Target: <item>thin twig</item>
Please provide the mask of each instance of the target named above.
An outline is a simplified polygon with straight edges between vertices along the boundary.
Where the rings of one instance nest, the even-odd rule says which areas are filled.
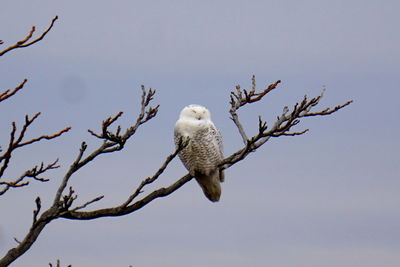
[[[162,165],[152,177],[149,177],[143,180],[132,195],[130,195],[126,201],[120,206],[125,207],[128,205],[141,193],[142,193],[142,189],[147,185],[153,183],[162,174],[169,164],[178,154],[183,149],[188,145],[189,141],[190,140],[185,140],[181,138],[178,143],[176,150],[166,158],[166,159]]]
[[[25,186],[29,184],[29,181],[24,181],[25,178],[32,178],[37,181],[44,182],[50,181],[49,180],[49,179],[41,177],[39,177],[39,175],[44,173],[49,170],[59,168],[59,164],[57,166],[58,160],[57,158],[53,163],[51,163],[46,166],[45,167],[43,161],[40,166],[35,166],[31,169],[24,172],[21,176],[16,179],[12,181],[0,181],[0,185],[6,186],[4,188],[0,190],[0,195],[3,195],[6,191],[10,189],[10,188],[21,187]]]
[[[53,27],[55,22],[58,18],[58,16],[55,16],[52,20],[52,21],[49,27],[37,38],[33,40],[30,39],[32,38],[34,31],[35,33],[36,28],[37,27],[33,26],[28,34],[25,38],[21,40],[1,51],[0,52],[0,56],[2,56],[8,52],[15,49],[27,47],[32,45],[42,40],[46,35],[52,28]]]
[[[67,127],[52,135],[43,135],[25,142],[19,143],[17,147],[20,147],[37,142],[43,140],[43,139],[50,140],[60,136],[64,133],[68,132],[71,128],[72,127]]]
[[[75,171],[76,171],[80,168],[79,165],[84,153],[87,148],[87,144],[84,142],[82,142],[81,145],[78,155],[74,162],[71,165],[69,169],[65,175],[57,191],[53,202],[53,206],[58,206],[61,199],[62,194],[68,183],[69,179]]]
[[[37,197],[35,201],[36,205],[36,210],[33,211],[33,223],[34,225],[37,221],[37,217],[40,211],[41,207],[41,201],[40,197]]]
[[[145,186],[157,180],[167,167],[171,160],[176,156],[179,151],[179,146],[165,161],[156,173],[151,177],[144,179],[134,192],[126,201],[117,206],[89,211],[84,211],[80,210],[99,200],[104,196],[98,197],[75,208],[71,208],[72,203],[77,197],[71,187],[68,194],[61,199],[62,194],[68,183],[71,176],[82,167],[87,165],[99,155],[116,151],[123,149],[120,143],[106,139],[103,144],[84,158],[84,153],[87,147],[85,143],[82,143],[80,151],[77,157],[66,173],[58,189],[52,206],[38,217],[26,236],[22,242],[16,247],[8,251],[5,257],[0,260],[0,266],[6,266],[12,262],[30,248],[46,225],[53,220],[60,217],[68,219],[79,220],[90,220],[103,217],[113,217],[126,215],[136,211],[142,208],[156,199],[168,196],[193,179],[193,175],[187,174],[168,186],[157,189],[147,194],[143,197],[133,202],[136,196],[140,194]],[[225,169],[244,159],[250,153],[255,151],[272,137],[285,136],[293,136],[303,134],[309,129],[301,131],[291,131],[291,128],[295,126],[299,123],[301,118],[320,115],[328,115],[337,111],[350,104],[352,101],[347,102],[332,109],[327,109],[317,112],[311,112],[312,108],[319,104],[322,95],[309,99],[306,97],[291,109],[285,107],[283,111],[271,128],[268,128],[266,123],[259,116],[258,127],[258,132],[246,141],[243,147],[225,159],[220,165],[220,169]],[[158,105],[155,108],[147,107],[152,99],[153,94],[152,90],[147,91],[142,87],[143,92],[141,106],[141,111],[135,124],[127,129],[124,135],[120,135],[120,127],[114,134],[121,137],[124,142],[135,133],[138,127],[156,115],[158,110]],[[235,113],[240,106],[240,96],[247,103],[252,103],[261,100],[267,93],[257,93],[255,88],[256,86],[254,78],[252,84],[252,89],[249,91],[241,91],[240,87],[236,87],[237,91],[231,95],[231,99],[234,103]],[[11,136],[11,144],[15,142],[15,131]],[[277,83],[267,88],[269,91],[276,87]]]
[[[27,81],[27,79],[24,79],[17,87],[12,90],[10,89],[5,90],[4,92],[0,93],[0,102],[1,102],[7,99],[12,96],[16,93],[22,89]]]
[[[69,131],[72,127],[67,127],[52,135],[43,135],[23,142],[23,140],[28,129],[31,124],[40,116],[40,111],[31,118],[27,115],[25,117],[25,121],[23,125],[21,130],[17,134],[17,127],[15,122],[12,122],[12,128],[10,133],[10,137],[8,146],[4,153],[0,155],[0,179],[4,174],[9,165],[12,156],[14,151],[19,148],[25,146],[38,142],[44,139],[49,140],[54,139]],[[5,187],[0,190],[0,195],[2,195],[11,188],[21,187],[29,184],[29,182],[22,182],[25,177],[30,177],[36,180],[44,182],[48,180],[37,176],[48,170],[56,168],[57,161],[44,168],[43,162],[39,169],[37,165],[32,169],[26,172],[21,176],[17,179],[13,181],[1,181],[0,185],[5,185]]]
[[[254,74],[252,77],[252,89],[249,91],[245,89],[241,89],[240,85],[236,85],[236,91],[232,91],[230,97],[230,101],[231,107],[229,111],[230,112],[232,121],[233,121],[238,129],[240,135],[241,135],[243,143],[246,145],[248,141],[248,138],[243,126],[240,121],[237,112],[239,108],[247,104],[252,103],[259,101],[268,93],[277,87],[277,86],[281,81],[279,80],[259,92],[256,91],[256,82]]]
[[[85,208],[91,204],[95,202],[99,201],[104,198],[103,194],[102,196],[99,196],[89,201],[88,201],[85,203],[72,209],[72,211],[75,211]]]
[[[53,205],[57,205],[60,200],[62,193],[66,187],[71,176],[82,167],[86,165],[100,155],[121,150],[128,139],[135,133],[139,126],[156,116],[158,109],[158,105],[154,108],[148,107],[156,91],[151,89],[147,90],[142,86],[141,106],[140,111],[135,124],[126,130],[125,134],[120,135],[121,130],[119,126],[114,134],[109,128],[109,127],[119,119],[124,112],[120,112],[113,117],[108,118],[102,122],[102,134],[95,133],[94,131],[90,130],[88,131],[94,136],[105,141],[95,150],[83,159],[83,154],[87,147],[86,143],[82,143],[80,151],[77,158],[71,166],[65,175],[53,201]]]

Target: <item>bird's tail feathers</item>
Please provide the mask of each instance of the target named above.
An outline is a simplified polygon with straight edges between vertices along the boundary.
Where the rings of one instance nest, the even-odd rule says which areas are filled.
[[[219,180],[220,182],[224,182],[225,179],[224,170],[219,170]]]
[[[207,175],[196,173],[195,176],[196,180],[201,187],[205,195],[210,201],[215,202],[219,201],[221,194],[221,189],[220,180],[223,179],[220,175],[220,174],[219,170],[217,170]]]

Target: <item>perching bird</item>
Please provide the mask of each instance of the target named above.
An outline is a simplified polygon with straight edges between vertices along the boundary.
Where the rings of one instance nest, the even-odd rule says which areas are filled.
[[[221,187],[220,182],[224,182],[224,172],[219,170],[218,166],[223,159],[223,155],[222,136],[211,120],[210,113],[205,107],[198,105],[190,105],[182,109],[179,118],[175,125],[174,134],[175,143],[177,146],[181,137],[189,139],[188,144],[179,154],[180,159],[190,174],[194,176],[198,183],[201,187],[205,195],[210,201],[215,202],[220,199],[221,191]]]

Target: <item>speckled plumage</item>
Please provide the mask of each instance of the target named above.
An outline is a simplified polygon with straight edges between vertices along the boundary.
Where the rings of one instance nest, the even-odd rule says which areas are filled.
[[[180,137],[189,138],[189,143],[179,154],[180,159],[191,175],[193,175],[203,190],[204,193],[208,199],[214,202],[220,200],[221,190],[220,182],[224,181],[224,173],[218,169],[218,165],[223,159],[223,155],[222,136],[211,120],[210,113],[206,108],[198,105],[189,105],[182,110],[179,118],[175,126],[174,134],[175,144],[178,144]]]

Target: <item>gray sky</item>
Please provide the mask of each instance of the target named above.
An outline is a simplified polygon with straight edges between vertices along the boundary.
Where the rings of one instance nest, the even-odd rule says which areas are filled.
[[[303,136],[274,139],[245,161],[227,170],[221,202],[214,204],[206,200],[197,184],[192,181],[170,197],[156,201],[138,212],[121,218],[109,218],[85,222],[58,220],[48,225],[30,251],[15,262],[14,266],[44,266],[58,258],[65,264],[76,266],[272,266],[276,267],[309,266],[377,266],[394,267],[400,265],[400,172],[398,132],[400,46],[398,1],[117,1],[110,2],[87,1],[4,1],[0,13],[0,38],[9,44],[23,38],[33,24],[40,32],[48,26],[53,16],[59,15],[59,20],[44,41],[32,47],[8,53],[0,59],[0,89],[13,88],[26,77],[29,81],[23,91],[1,105],[0,144],[6,144],[12,120],[21,123],[24,115],[41,111],[42,115],[32,128],[29,136],[52,132],[70,125],[74,130],[56,141],[37,144],[15,154],[9,175],[16,175],[42,160],[47,162],[59,157],[62,168],[48,174],[50,182],[12,191],[0,199],[0,255],[14,245],[13,237],[21,239],[30,227],[35,198],[40,195],[45,206],[49,204],[64,172],[76,155],[81,141],[86,140],[92,150],[98,143],[87,133],[86,128],[98,129],[102,120],[121,110],[126,113],[120,122],[127,126],[139,109],[140,84],[157,89],[155,103],[161,104],[159,116],[141,128],[123,152],[103,156],[72,178],[80,203],[104,193],[106,198],[94,207],[105,207],[122,201],[142,179],[154,173],[173,148],[172,129],[181,108],[192,103],[202,104],[211,110],[214,122],[222,131],[227,155],[239,148],[241,139],[228,117],[229,93],[237,83],[249,88],[254,73],[260,88],[281,78],[282,84],[263,101],[243,110],[240,114],[249,133],[256,133],[259,113],[271,123],[285,105],[291,106],[305,95],[314,96],[327,87],[321,107],[338,105],[352,98],[356,102],[333,116],[303,120],[298,129],[311,128],[310,132]],[[176,159],[155,187],[166,185],[187,173],[181,163]]]

